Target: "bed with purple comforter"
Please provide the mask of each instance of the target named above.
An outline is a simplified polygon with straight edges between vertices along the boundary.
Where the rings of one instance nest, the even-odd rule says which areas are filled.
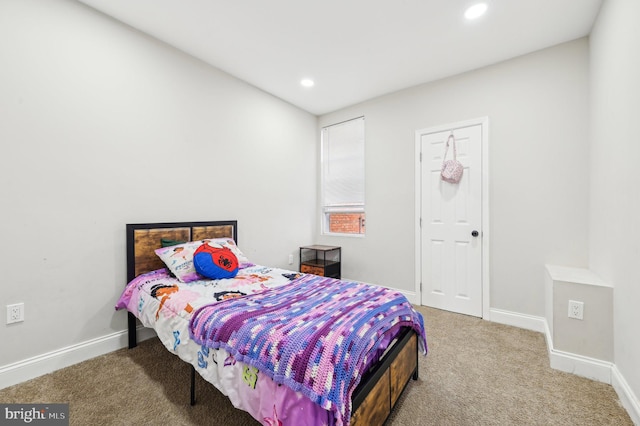
[[[349,425],[351,420],[352,397],[361,380],[377,363],[402,329],[409,328],[415,330],[420,350],[426,354],[426,342],[422,317],[402,294],[382,287],[306,274],[244,262],[235,277],[222,279],[199,279],[186,283],[179,281],[166,267],[139,275],[128,283],[115,308],[128,310],[147,327],[153,328],[167,349],[192,365],[199,374],[229,398],[234,406],[248,412],[263,425]]]

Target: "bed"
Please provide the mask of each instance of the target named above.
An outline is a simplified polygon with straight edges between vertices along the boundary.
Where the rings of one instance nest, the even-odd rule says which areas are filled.
[[[138,322],[154,329],[166,348],[191,365],[191,404],[195,403],[195,373],[199,374],[229,398],[234,406],[247,412],[263,425],[335,424],[382,425],[410,380],[418,380],[418,356],[427,350],[422,318],[399,293],[355,282],[315,276],[251,263],[236,245],[238,238],[237,221],[130,224],[126,226],[128,283],[115,308],[128,310],[129,349],[136,346]],[[232,251],[237,263],[235,277],[207,279],[198,276],[184,283],[179,278],[189,275],[180,267],[196,257],[187,251],[201,243]],[[308,335],[293,337],[288,334],[293,329],[309,328],[315,319],[323,314],[330,318],[317,318],[318,325],[332,322],[337,331],[318,332],[320,325],[312,329],[313,335],[323,334],[314,340]],[[350,351],[334,349],[331,356],[321,355],[321,348],[333,341],[336,349],[350,342]],[[329,358],[335,368],[330,373],[320,359]],[[304,315],[300,328],[290,326],[298,320],[294,311]],[[285,324],[268,330],[266,326],[286,318]],[[237,342],[244,335],[263,340]],[[181,256],[177,266],[167,260]],[[350,334],[368,337],[363,342]],[[328,305],[336,307],[337,314],[329,310]],[[347,326],[355,332],[346,333]],[[347,323],[349,315],[355,319]]]

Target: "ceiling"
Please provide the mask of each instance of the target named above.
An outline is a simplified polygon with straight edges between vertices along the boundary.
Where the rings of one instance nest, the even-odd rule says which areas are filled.
[[[371,98],[489,65],[511,58],[588,35],[603,0],[483,0],[489,7],[485,15],[474,21],[467,21],[463,16],[465,9],[477,1],[470,0],[112,0],[78,0],[92,7],[273,95],[316,115],[327,113]],[[302,78],[312,78],[316,85],[310,88],[299,85]]]

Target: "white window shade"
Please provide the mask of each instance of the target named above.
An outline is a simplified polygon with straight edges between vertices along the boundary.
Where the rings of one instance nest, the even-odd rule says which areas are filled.
[[[363,235],[365,231],[365,181],[364,158],[364,118],[358,118],[352,120],[326,127],[322,129],[322,153],[321,157],[322,177],[322,197],[323,233],[332,234],[354,234]]]
[[[365,188],[364,175],[364,118],[359,118],[324,128],[322,135],[323,191],[323,204],[325,209],[342,208],[357,208],[361,212],[364,208],[364,192]]]

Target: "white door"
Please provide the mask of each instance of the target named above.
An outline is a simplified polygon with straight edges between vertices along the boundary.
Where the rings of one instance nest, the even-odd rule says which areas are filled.
[[[421,299],[423,305],[475,316],[483,317],[483,276],[482,211],[483,175],[482,170],[483,134],[482,123],[430,133],[428,129],[416,133],[420,151],[420,217]],[[456,184],[443,181],[440,174],[447,141],[450,135],[454,135],[458,160],[462,163],[464,169],[461,181]],[[453,150],[450,146],[446,159],[453,159]]]

